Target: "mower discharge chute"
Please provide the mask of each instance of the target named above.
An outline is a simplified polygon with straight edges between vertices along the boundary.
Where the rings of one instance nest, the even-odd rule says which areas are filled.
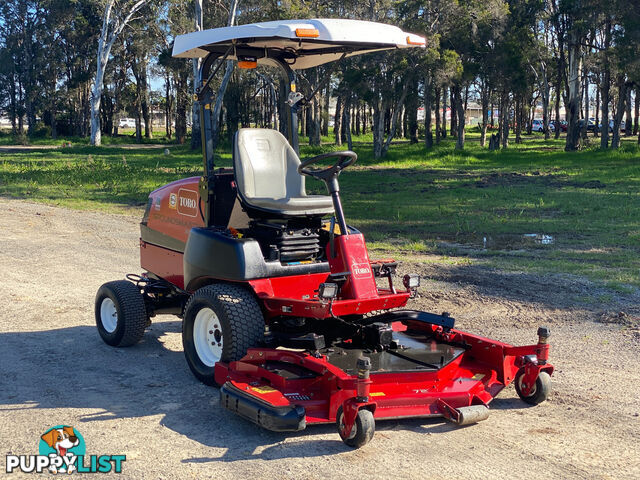
[[[424,45],[424,39],[393,26],[353,20],[318,19],[270,22],[200,31],[175,38],[174,57],[202,58],[198,96],[203,147],[204,175],[173,182],[152,192],[141,224],[140,259],[145,273],[103,285],[97,293],[95,313],[99,333],[108,345],[125,346],[138,342],[155,314],[171,313],[183,318],[183,348],[190,369],[204,384],[219,386],[222,406],[272,431],[298,431],[310,424],[335,422],[344,443],[360,448],[374,436],[375,419],[440,416],[463,426],[488,417],[488,403],[512,381],[520,398],[533,405],[544,401],[550,392],[549,331],[540,327],[536,344],[517,347],[454,329],[453,317],[402,309],[420,284],[418,275],[405,275],[401,283],[394,278],[397,262],[370,260],[362,233],[346,223],[340,200],[338,176],[358,158],[352,151],[333,152],[302,161],[298,157],[297,109],[308,100],[295,90],[295,71],[363,53]],[[215,169],[211,128],[212,94],[209,83],[225,60],[236,60],[243,66],[269,65],[280,70],[286,103],[286,137],[276,130],[255,128],[240,128],[233,141],[233,169]],[[307,175],[325,183],[329,195],[308,195],[304,187]]]

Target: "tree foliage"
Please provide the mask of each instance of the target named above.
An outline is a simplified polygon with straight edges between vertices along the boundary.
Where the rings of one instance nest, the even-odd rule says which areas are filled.
[[[541,117],[546,139],[565,119],[568,123],[566,150],[576,150],[589,141],[588,134],[600,136],[601,147],[619,147],[621,135],[639,134],[637,114],[630,114],[640,92],[640,5],[626,0],[409,0],[326,1],[290,0],[267,2],[240,0],[236,24],[281,19],[322,17],[359,19],[390,23],[426,37],[428,47],[411,51],[378,53],[343,60],[330,76],[327,65],[299,72],[298,83],[306,93],[317,92],[299,114],[300,131],[313,145],[332,132],[337,144],[351,143],[351,134],[372,133],[374,155],[384,157],[394,137],[403,136],[416,143],[421,135],[428,147],[448,135],[455,136],[457,148],[463,149],[471,104],[482,110],[478,122],[483,146],[487,133],[495,131],[492,146],[507,147],[512,128],[517,141],[531,129],[532,119]],[[194,77],[191,63],[170,56],[174,36],[195,30],[193,0],[120,0],[25,0],[0,3],[0,113],[10,121],[14,135],[90,135],[92,105],[96,130],[105,135],[119,134],[119,118],[134,118],[136,141],[153,136],[153,119],[163,118],[165,134],[183,143],[188,135]],[[236,71],[229,75],[229,88],[216,116],[222,135],[230,135],[240,126],[284,127],[277,75],[267,69],[257,72]],[[229,20],[230,1],[203,0],[204,28],[224,27]],[[594,114],[597,120],[593,132],[586,127]],[[418,125],[418,110],[425,112],[423,124]],[[105,10],[112,9],[105,28]],[[214,89],[220,86],[220,78],[212,80]]]

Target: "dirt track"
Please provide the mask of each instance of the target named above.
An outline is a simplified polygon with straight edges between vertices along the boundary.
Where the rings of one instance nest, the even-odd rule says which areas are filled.
[[[525,407],[510,386],[492,404],[492,416],[480,424],[460,429],[438,419],[378,422],[375,439],[361,450],[352,451],[341,442],[333,426],[314,427],[296,435],[266,432],[218,407],[218,390],[201,385],[190,373],[182,354],[179,321],[174,317],[158,317],[140,345],[125,349],[111,349],[99,339],[93,319],[93,298],[100,284],[138,270],[138,217],[80,212],[11,200],[0,200],[0,405],[2,454],[36,454],[39,436],[51,426],[64,423],[75,426],[85,438],[88,454],[127,454],[122,478],[352,478],[640,478],[640,361],[639,293],[619,297],[611,292],[600,291],[588,282],[560,276],[543,277],[483,270],[479,267],[447,266],[420,261],[404,267],[430,277],[413,307],[452,313],[461,328],[514,343],[533,343],[537,325],[548,325],[552,330],[552,361],[556,365],[551,400],[537,407]],[[606,307],[587,299],[608,298]]]

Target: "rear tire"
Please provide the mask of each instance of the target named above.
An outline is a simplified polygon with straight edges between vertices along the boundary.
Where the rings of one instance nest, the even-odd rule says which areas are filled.
[[[373,437],[375,433],[375,420],[372,412],[365,408],[361,408],[358,412],[355,423],[348,437],[344,437],[342,434],[343,416],[343,409],[340,405],[336,415],[336,424],[342,441],[347,445],[353,448],[360,448],[369,442]]]
[[[104,342],[111,346],[118,347],[124,347],[134,345],[140,341],[146,328],[150,324],[143,296],[138,287],[129,281],[120,280],[106,283],[100,287],[97,293],[95,303],[95,315],[98,331]]]
[[[190,369],[201,382],[207,385],[218,385],[215,380],[215,364],[220,361],[225,362],[240,360],[249,348],[256,346],[264,337],[265,322],[260,307],[254,296],[244,288],[230,284],[213,284],[199,289],[190,298],[185,307],[182,334],[184,353]]]

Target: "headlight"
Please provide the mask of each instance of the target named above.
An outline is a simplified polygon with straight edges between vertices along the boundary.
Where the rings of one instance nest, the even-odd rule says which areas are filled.
[[[420,286],[420,276],[416,274],[408,274],[403,277],[403,283],[406,289],[415,289]]]
[[[338,291],[338,285],[335,283],[321,283],[318,290],[318,295],[320,299],[327,300],[332,299],[337,297]]]

